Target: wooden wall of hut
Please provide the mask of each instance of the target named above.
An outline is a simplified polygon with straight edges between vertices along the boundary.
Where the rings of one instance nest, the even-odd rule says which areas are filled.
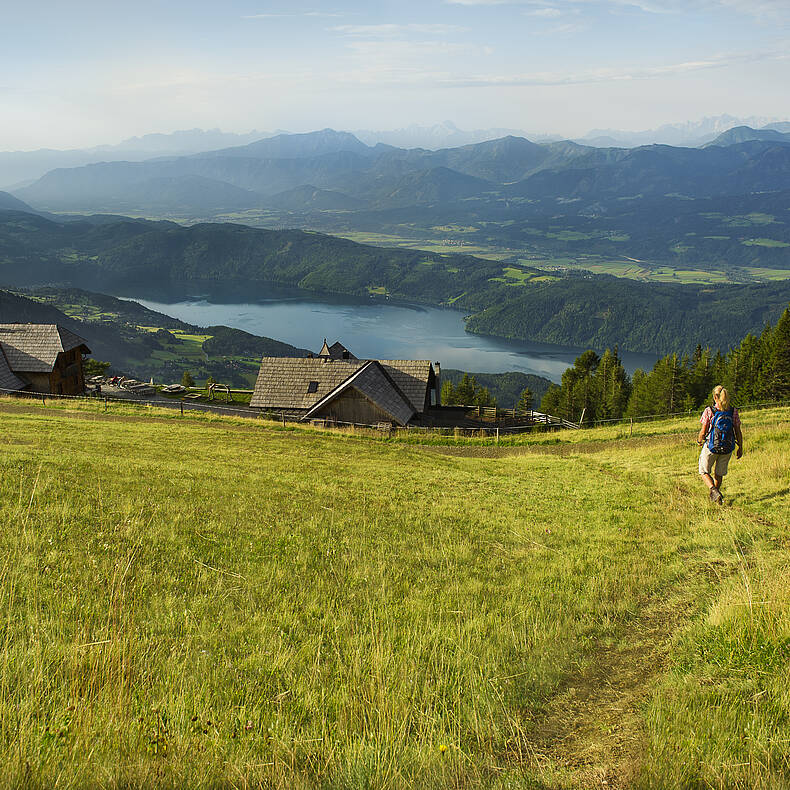
[[[356,390],[350,389],[326,405],[316,416],[341,422],[368,425],[392,421],[392,416],[381,409]]]

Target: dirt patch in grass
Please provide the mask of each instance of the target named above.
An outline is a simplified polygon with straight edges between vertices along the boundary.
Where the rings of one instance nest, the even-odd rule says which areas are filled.
[[[532,727],[535,767],[550,764],[556,772],[567,777],[566,786],[584,788],[625,788],[631,786],[638,776],[647,744],[641,710],[648,697],[654,682],[664,671],[674,632],[686,622],[687,610],[681,601],[661,601],[649,607],[623,638],[614,643],[598,645],[590,661],[565,681]]]
[[[498,459],[533,454],[543,454],[565,456],[584,454],[594,454],[612,448],[625,447],[633,449],[676,444],[679,438],[691,438],[691,432],[678,432],[647,437],[623,438],[581,442],[566,442],[554,444],[527,444],[519,446],[475,445],[411,445],[420,449],[454,457],[485,458]]]

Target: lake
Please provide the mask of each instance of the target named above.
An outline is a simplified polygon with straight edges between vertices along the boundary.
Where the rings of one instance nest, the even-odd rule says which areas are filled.
[[[318,352],[325,336],[330,344],[338,340],[359,358],[400,359],[427,359],[440,362],[443,367],[478,372],[518,371],[544,376],[558,383],[563,372],[584,349],[524,341],[510,341],[466,333],[462,314],[458,311],[405,303],[331,295],[319,295],[293,288],[255,285],[253,292],[224,287],[208,289],[203,282],[190,288],[188,284],[155,300],[146,298],[144,292],[125,293],[123,298],[132,298],[149,308],[192,324],[206,326],[223,324]],[[622,353],[623,363],[631,374],[635,368],[651,369],[657,357],[650,354]]]

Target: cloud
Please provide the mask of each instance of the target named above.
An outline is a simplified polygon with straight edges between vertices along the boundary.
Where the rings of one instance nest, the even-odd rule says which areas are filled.
[[[505,5],[524,4],[528,2],[528,0],[444,0],[448,4],[467,6],[484,6]]]
[[[719,0],[719,3],[724,7],[732,9],[738,12],[757,17],[766,21],[782,19],[786,22],[790,21],[790,4],[785,0]]]
[[[580,23],[564,23],[566,24],[556,25],[543,31],[534,31],[534,35],[567,35],[582,32],[587,30],[587,25]]]
[[[493,76],[485,75],[469,78],[453,79],[445,85],[451,87],[559,86],[644,80],[678,76],[703,70],[723,68],[740,63],[780,59],[784,57],[784,52],[770,53],[743,53],[739,55],[725,54],[712,56],[704,59],[674,63],[660,66],[615,69],[605,68],[588,70],[577,72],[535,72],[523,74]]]
[[[607,7],[611,10],[631,8],[652,14],[681,14],[686,13],[731,11],[769,21],[783,20],[790,23],[790,2],[786,0],[556,0],[552,7],[558,10],[578,10],[585,6],[595,6],[602,9]],[[447,4],[466,6],[528,6],[532,5],[549,6],[542,2],[534,0],[443,0]]]
[[[264,13],[244,15],[240,18],[247,19],[266,19],[306,17],[323,18],[340,18],[346,15],[342,13],[314,11],[294,13]]]
[[[563,11],[555,7],[542,7],[544,8],[539,8],[529,11],[523,12],[527,16],[546,18],[556,18],[564,15]]]
[[[422,24],[413,23],[409,24],[388,24],[366,25],[340,25],[330,28],[331,31],[351,36],[376,37],[388,37],[412,33],[432,35],[447,35],[460,32],[466,32],[468,28],[454,25],[442,24]]]
[[[405,41],[401,40],[389,41],[375,40],[371,41],[352,41],[347,44],[347,48],[355,54],[361,56],[365,62],[390,62],[394,64],[400,64],[410,60],[423,59],[427,62],[439,55],[454,55],[466,53],[475,48],[468,45],[442,41]]]

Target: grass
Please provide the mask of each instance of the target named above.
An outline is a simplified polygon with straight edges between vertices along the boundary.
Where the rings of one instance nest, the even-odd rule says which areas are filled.
[[[728,507],[713,509],[695,475],[694,419],[637,424],[630,440],[627,425],[519,439],[518,446],[496,448],[472,440],[444,450],[235,419],[115,406],[105,416],[95,404],[44,406],[0,400],[0,518],[11,528],[1,531],[0,773],[10,787],[448,787],[557,788],[619,784],[640,787],[785,787],[789,776],[790,698],[786,528],[790,515],[790,409],[743,413],[747,452],[727,479]]]
[[[768,281],[778,281],[790,278],[790,270],[773,269],[756,267],[748,267],[747,270],[751,275],[758,279]]]
[[[759,246],[769,248],[785,248],[790,247],[790,243],[768,238],[756,238],[752,239],[744,240],[741,243],[745,246]]]

